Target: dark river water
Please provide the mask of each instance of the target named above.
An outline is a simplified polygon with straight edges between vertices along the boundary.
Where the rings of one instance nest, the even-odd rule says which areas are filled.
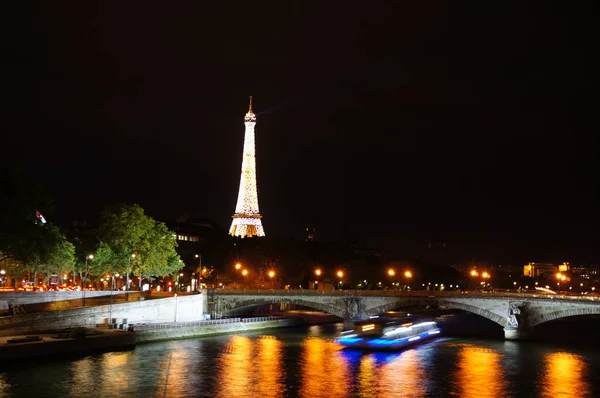
[[[81,397],[355,397],[600,397],[600,355],[592,348],[566,347],[556,344],[451,338],[445,337],[396,353],[366,353],[344,350],[330,340],[342,329],[340,324],[195,339],[142,344],[132,351],[108,353],[79,358],[17,364],[0,368],[0,397],[70,396]]]

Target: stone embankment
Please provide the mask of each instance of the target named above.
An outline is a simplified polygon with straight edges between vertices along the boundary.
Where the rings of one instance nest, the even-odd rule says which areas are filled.
[[[34,357],[55,358],[71,355],[82,355],[99,352],[126,350],[135,347],[135,338],[134,333],[110,330],[102,331],[84,330],[74,332],[47,334],[41,334],[34,336],[13,336],[0,338],[0,363],[10,361],[29,359]]]
[[[136,344],[167,340],[191,338],[223,334],[233,334],[242,332],[294,326],[304,323],[298,318],[265,317],[244,319],[236,318],[221,320],[156,324],[125,325],[116,323],[108,329],[83,329],[84,334],[74,332],[83,332],[77,329],[50,332],[43,334],[0,337],[0,363],[8,361],[27,359],[33,357],[41,357],[50,358],[68,355],[86,355],[91,353],[132,349]]]

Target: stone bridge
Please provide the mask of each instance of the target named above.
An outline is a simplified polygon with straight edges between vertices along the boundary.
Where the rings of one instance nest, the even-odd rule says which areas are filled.
[[[561,295],[504,293],[460,292],[437,292],[419,291],[411,292],[387,291],[326,291],[304,290],[228,290],[219,289],[208,291],[208,312],[214,317],[231,316],[238,311],[273,303],[294,304],[312,308],[332,314],[350,322],[365,319],[396,308],[421,305],[438,305],[444,308],[464,310],[479,315],[492,321],[503,327],[506,339],[521,339],[526,338],[530,330],[541,323],[572,316],[600,314],[600,301],[598,297]]]

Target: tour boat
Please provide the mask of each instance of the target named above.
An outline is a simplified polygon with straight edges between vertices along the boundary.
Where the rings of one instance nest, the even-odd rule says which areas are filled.
[[[352,348],[370,350],[398,350],[408,346],[429,340],[437,336],[440,332],[436,322],[430,319],[408,317],[403,319],[392,319],[376,318],[365,321],[356,322],[353,330],[344,331],[334,341],[348,348]]]

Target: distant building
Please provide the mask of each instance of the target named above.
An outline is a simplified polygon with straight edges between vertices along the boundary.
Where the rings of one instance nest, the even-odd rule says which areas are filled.
[[[571,266],[571,270],[573,274],[578,276],[584,280],[590,280],[594,281],[600,279],[600,266],[596,265],[590,265],[588,266]]]
[[[570,267],[565,266],[566,262],[560,266],[554,264],[548,263],[541,263],[531,262],[523,266],[523,275],[534,278],[540,277],[546,274],[551,274],[553,275],[558,272],[566,272],[570,270]]]
[[[313,227],[307,227],[305,233],[305,241],[310,242],[312,242],[316,240],[316,229]]]
[[[167,227],[173,232],[178,244],[177,251],[186,264],[195,262],[196,255],[199,255],[203,252],[201,250],[207,241],[213,241],[218,240],[227,236],[227,232],[220,227],[215,221],[207,218],[193,218],[186,214],[176,219],[176,222],[166,222]]]

